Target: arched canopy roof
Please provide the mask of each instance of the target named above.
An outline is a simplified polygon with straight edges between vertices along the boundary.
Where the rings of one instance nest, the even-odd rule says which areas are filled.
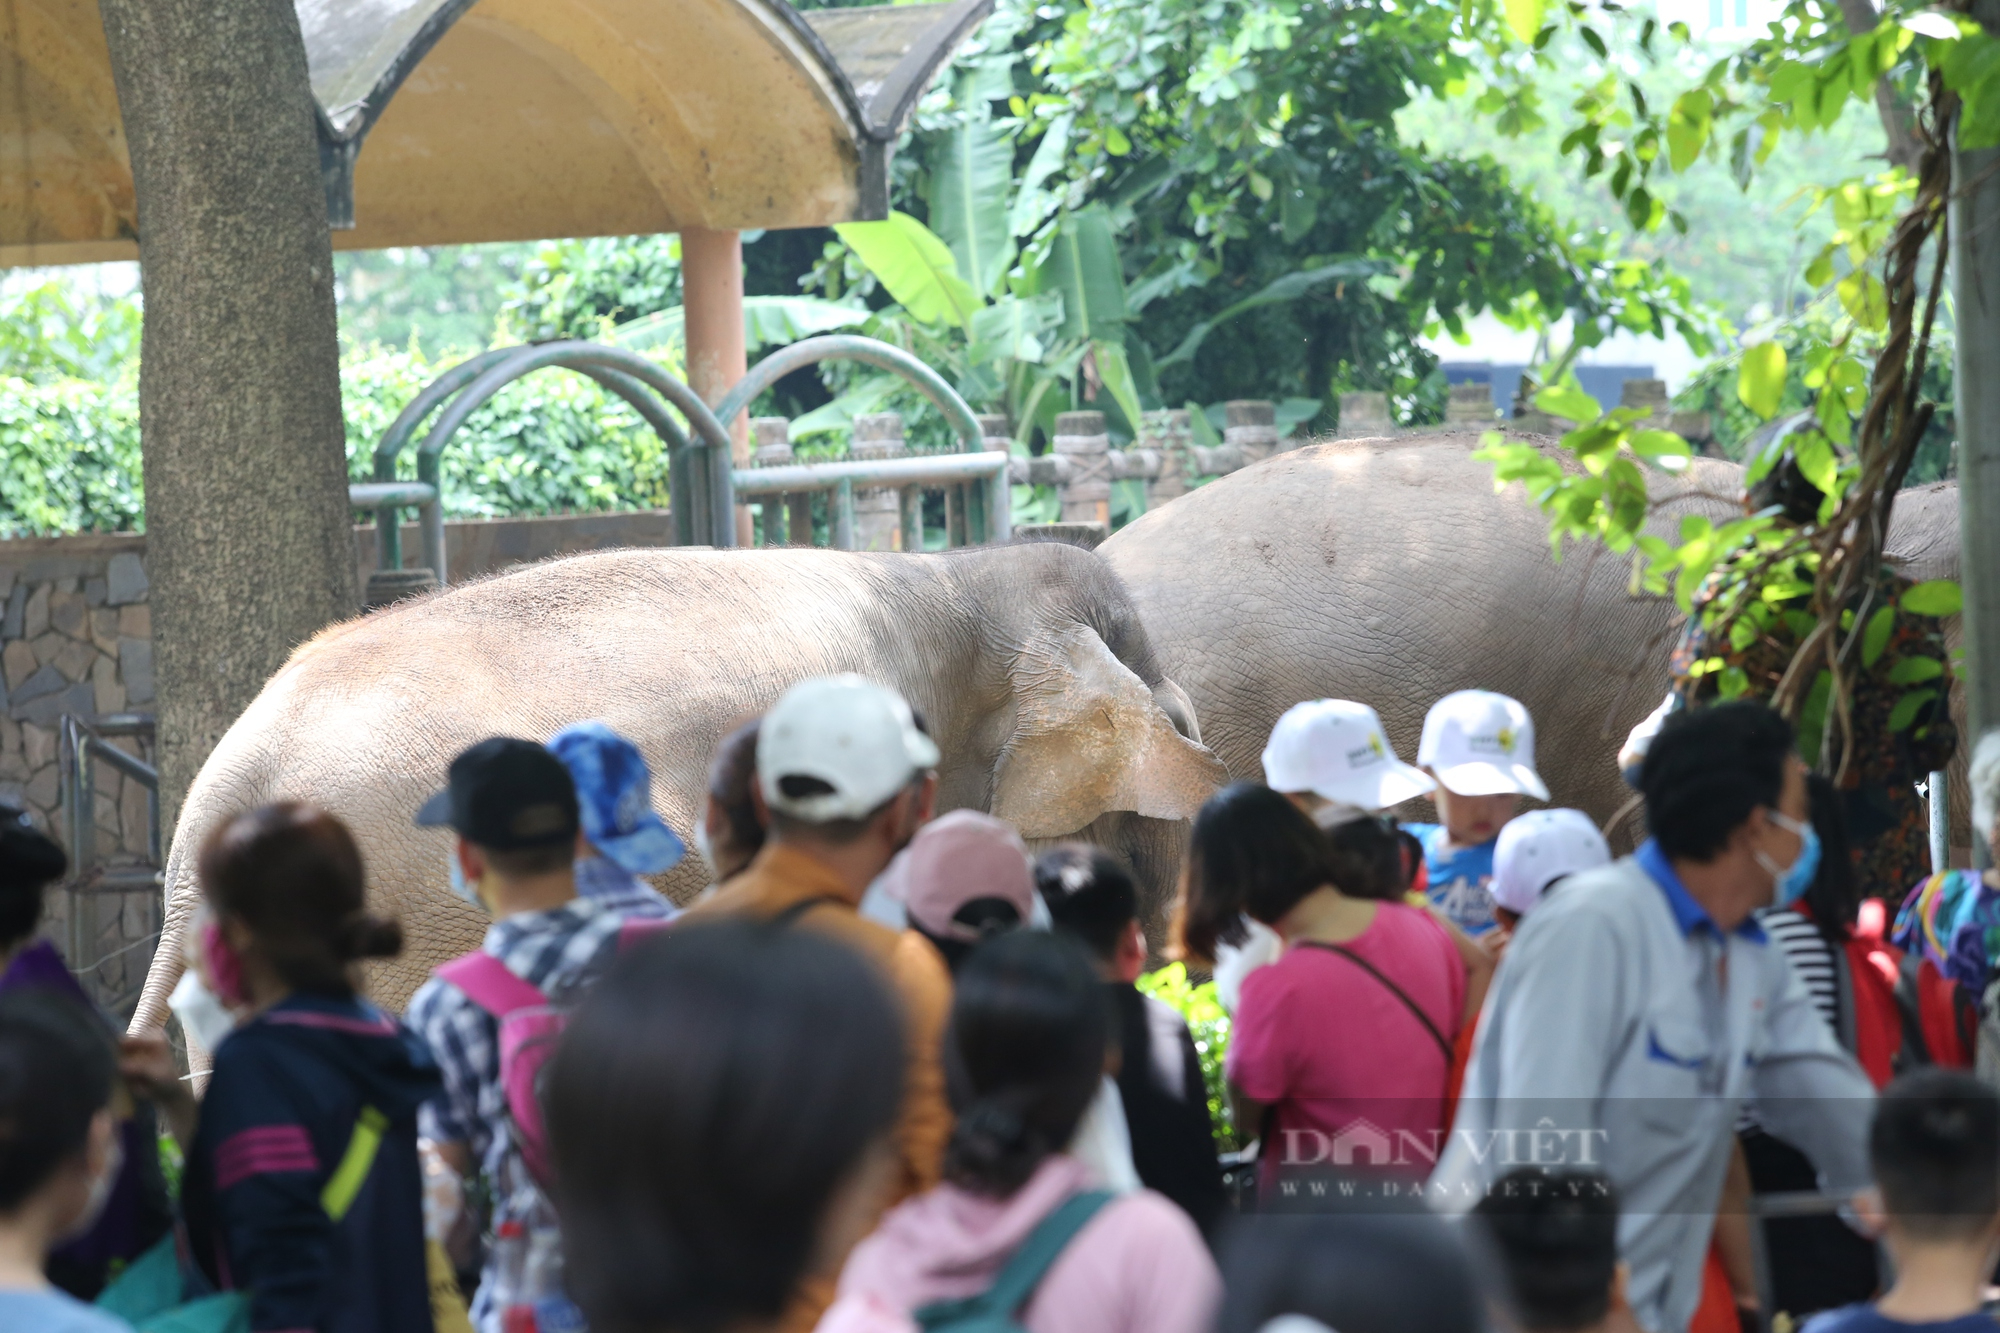
[[[337,249],[710,229],[787,228],[886,215],[888,154],[912,107],[944,61],[991,7],[992,0],[799,12],[780,0],[296,0],[319,114],[322,158]],[[137,218],[126,147],[96,0],[11,0],[17,23],[0,30],[0,266],[135,258]]]

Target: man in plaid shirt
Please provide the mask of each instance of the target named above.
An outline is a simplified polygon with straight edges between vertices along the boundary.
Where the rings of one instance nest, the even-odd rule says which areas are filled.
[[[427,802],[415,819],[420,826],[450,826],[459,836],[450,869],[454,893],[481,906],[494,917],[481,949],[560,1008],[572,1003],[615,954],[623,915],[577,895],[572,865],[581,835],[576,790],[564,765],[541,744],[496,737],[472,747],[452,761],[448,788]],[[497,1018],[449,980],[435,975],[412,997],[407,1023],[430,1043],[443,1076],[443,1095],[423,1106],[419,1131],[461,1175],[485,1179],[492,1202],[489,1235],[517,1220],[531,1233],[554,1226],[553,1214],[529,1175],[513,1127],[501,1074]],[[471,1314],[482,1333],[497,1329],[495,1252],[491,1246]]]

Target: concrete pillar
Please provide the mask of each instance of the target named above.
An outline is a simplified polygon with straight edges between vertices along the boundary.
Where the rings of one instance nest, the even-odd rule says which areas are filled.
[[[692,228],[681,231],[683,301],[689,386],[713,407],[747,372],[741,239],[739,232]],[[747,468],[750,458],[748,419],[740,416],[736,421],[722,423],[732,436],[732,465]],[[748,546],[752,537],[749,510],[739,505],[737,515],[737,546]]]
[[[855,549],[865,551],[891,551],[901,549],[901,514],[898,491],[891,488],[873,488],[855,491]],[[849,457],[858,460],[876,460],[908,457],[903,421],[899,413],[862,414],[855,419]]]
[[[979,484],[962,484],[945,488],[947,546],[955,548],[972,544],[976,526],[972,518],[974,512],[982,509],[985,502],[984,493]],[[981,448],[986,451],[1012,452],[1013,441],[1007,416],[999,414],[983,414],[976,417],[981,433]]]
[[[1148,488],[1148,508],[1158,507],[1186,492],[1184,440],[1176,438],[1173,419],[1178,414],[1182,433],[1186,430],[1186,411],[1157,410],[1144,413],[1140,431],[1140,445],[1158,452],[1161,458],[1160,471]]]
[[[761,502],[764,522],[764,546],[774,546],[785,544],[811,545],[810,497],[807,493],[787,496],[766,495]],[[796,460],[789,442],[789,421],[782,417],[758,417],[750,419],[750,429],[754,440],[753,465],[760,468],[789,465]]]
[[[1012,439],[1007,417],[999,414],[982,414],[975,418],[980,428],[982,448],[989,451],[1011,451]]]
[[[1484,382],[1470,382],[1451,386],[1446,408],[1445,421],[1447,428],[1455,426],[1492,425],[1498,423],[1498,411],[1494,403],[1491,384]]]
[[[1279,448],[1279,440],[1275,425],[1275,406],[1267,400],[1234,400],[1225,403],[1224,444],[1238,449],[1245,468],[1261,461]]]
[[[794,455],[789,442],[789,421],[783,417],[758,417],[750,419],[749,425],[755,441],[753,460],[756,467],[784,466],[794,462]]]
[[[1664,380],[1655,378],[1646,379],[1633,378],[1622,381],[1620,406],[1645,408],[1650,414],[1665,414],[1669,409],[1669,397]]]
[[[1379,391],[1356,391],[1342,394],[1339,399],[1337,439],[1392,437],[1398,432],[1390,412],[1387,394]]]
[[[1103,413],[1095,411],[1058,413],[1052,450],[1072,464],[1071,477],[1060,490],[1061,522],[1066,523],[1098,523],[1109,529],[1110,472],[1109,441]]]

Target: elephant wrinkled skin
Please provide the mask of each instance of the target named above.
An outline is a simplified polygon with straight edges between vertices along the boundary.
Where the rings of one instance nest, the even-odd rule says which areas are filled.
[[[764,710],[793,682],[819,674],[856,671],[895,686],[924,716],[942,751],[938,807],[993,809],[1037,840],[1086,833],[1121,847],[1156,886],[1171,877],[1175,830],[1222,781],[1222,767],[1200,743],[1186,695],[1160,672],[1139,619],[1117,581],[1098,557],[1063,545],[1029,544],[921,556],[867,555],[808,549],[616,551],[548,561],[342,623],[299,649],[231,728],[189,788],[166,867],[167,927],[133,1027],[158,1025],[181,967],[179,942],[197,894],[192,868],[201,843],[220,822],[259,803],[288,797],[316,802],[350,823],[366,858],[372,904],[404,921],[407,952],[373,971],[369,989],[378,1002],[399,1007],[433,967],[478,944],[486,919],[447,890],[448,832],[412,828],[413,810],[443,783],[447,762],[466,745],[498,733],[543,739],[570,722],[600,717],[638,742],[652,769],[654,807],[684,836],[692,829],[713,744],[737,721]],[[685,901],[705,880],[692,855],[662,885]]]
[[[1258,778],[1262,746],[1281,712],[1303,699],[1344,696],[1376,707],[1399,754],[1413,758],[1427,707],[1450,690],[1479,687],[1511,694],[1527,705],[1537,724],[1538,764],[1555,804],[1580,807],[1602,823],[1630,798],[1612,759],[1624,736],[1662,697],[1677,618],[1670,601],[1630,596],[1630,563],[1575,543],[1552,562],[1545,518],[1516,484],[1496,493],[1491,464],[1472,458],[1479,433],[1442,434],[1303,446],[1202,486],[1119,531],[1099,548],[1137,603],[1164,670],[1190,694],[1207,742],[1235,778]],[[1956,576],[1957,490],[1949,485],[1912,489],[1899,498],[1887,546],[1912,578]],[[1698,458],[1683,479],[1652,478],[1655,497],[1671,497],[1652,526],[1670,536],[1684,513],[1699,512],[1717,519],[1736,513],[1742,469],[1726,461]]]

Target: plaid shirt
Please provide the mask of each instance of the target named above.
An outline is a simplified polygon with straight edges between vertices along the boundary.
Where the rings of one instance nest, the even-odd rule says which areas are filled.
[[[607,857],[594,856],[575,862],[576,885],[579,896],[596,902],[601,909],[629,918],[645,920],[670,920],[679,913],[673,904],[642,880]]]
[[[497,1021],[451,984],[433,976],[414,996],[405,1015],[409,1026],[424,1037],[439,1061],[444,1093],[424,1105],[419,1115],[419,1133],[436,1141],[465,1143],[491,1188],[493,1228],[515,1216],[531,1222],[540,1201],[511,1133],[511,1119],[501,1078]],[[557,908],[507,917],[490,925],[481,947],[559,1005],[573,1002],[615,954],[623,915],[590,898],[578,898]],[[484,1273],[472,1317],[480,1327],[487,1326],[493,1273]]]

